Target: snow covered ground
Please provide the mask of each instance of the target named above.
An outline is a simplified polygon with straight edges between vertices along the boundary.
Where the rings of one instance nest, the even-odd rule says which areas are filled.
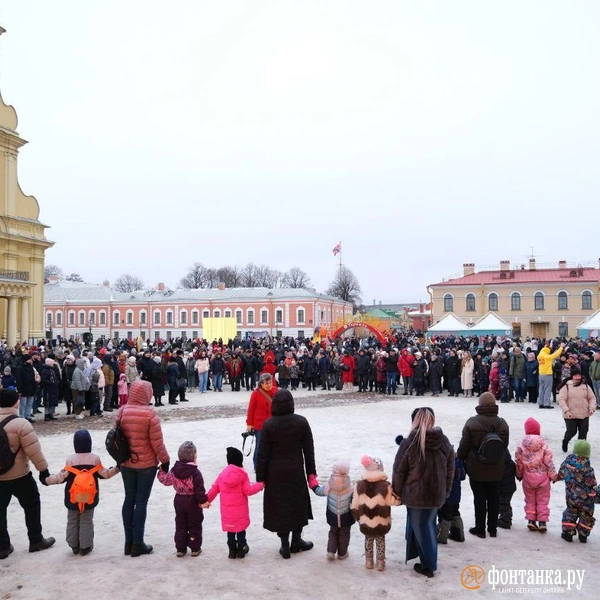
[[[499,530],[497,539],[478,539],[468,534],[464,544],[451,542],[439,548],[439,569],[432,580],[415,573],[412,564],[404,565],[405,507],[393,507],[393,529],[387,537],[387,570],[382,573],[364,569],[363,535],[353,526],[349,560],[329,561],[325,558],[328,527],[325,520],[325,499],[311,494],[315,519],[304,531],[304,538],[316,543],[312,551],[284,560],[278,555],[278,537],[262,529],[262,493],[250,498],[252,524],[248,531],[250,554],[243,560],[227,558],[226,538],[220,527],[218,498],[205,514],[202,554],[198,557],[175,557],[173,491],[156,482],[150,499],[145,540],[154,546],[153,554],[133,559],[123,555],[123,534],[120,512],[124,493],[120,476],[101,484],[101,499],[95,515],[95,549],[88,557],[73,556],[65,541],[66,514],[62,486],[41,487],[44,535],[57,537],[56,546],[44,552],[29,554],[22,510],[14,499],[9,508],[9,529],[16,552],[0,563],[0,598],[46,599],[163,598],[305,598],[490,598],[516,592],[515,588],[540,588],[527,597],[548,597],[553,591],[563,597],[592,598],[600,583],[600,530],[594,531],[585,547],[576,540],[570,545],[560,538],[560,521],[564,503],[564,484],[553,485],[549,529],[546,535],[527,531],[520,488],[513,498],[514,523],[511,531]],[[297,410],[311,422],[320,481],[326,481],[333,461],[343,458],[351,461],[353,480],[361,477],[360,456],[365,453],[381,457],[389,474],[396,451],[395,436],[409,431],[411,411],[418,406],[433,406],[439,424],[456,448],[465,420],[473,414],[477,399],[399,397],[375,403]],[[180,443],[190,438],[198,446],[199,464],[208,488],[225,463],[225,448],[230,445],[241,447],[241,433],[246,425],[241,417],[181,422],[165,420],[163,427],[166,444],[174,463]],[[565,579],[567,569],[585,569],[582,588],[544,585],[490,586],[487,578],[478,590],[467,590],[461,583],[461,574],[467,565],[477,565],[485,569],[562,569]],[[564,454],[559,447],[565,426],[559,410],[539,410],[534,404],[500,404],[500,413],[511,425],[511,453],[523,435],[523,423],[529,415],[539,420],[559,466]],[[63,467],[65,457],[72,452],[72,433],[40,436],[52,473]],[[190,405],[247,404],[247,392],[192,395]],[[593,416],[588,437],[592,445],[592,461],[600,475],[600,428]],[[464,481],[461,508],[466,530],[474,524],[471,490]],[[106,467],[113,463],[104,449],[105,431],[93,430],[94,451],[101,455]],[[298,399],[321,393],[302,390],[295,393]],[[244,461],[253,479],[251,458]],[[87,419],[72,426],[85,427]],[[179,407],[169,407],[161,411],[176,411]]]

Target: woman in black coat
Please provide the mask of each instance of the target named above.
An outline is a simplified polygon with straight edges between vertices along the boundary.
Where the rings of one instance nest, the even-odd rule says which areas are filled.
[[[280,553],[284,559],[290,559],[290,554],[309,550],[313,547],[312,543],[301,539],[302,528],[308,524],[308,520],[313,518],[307,482],[307,475],[316,476],[316,472],[312,432],[309,423],[304,417],[294,414],[294,403],[292,395],[288,390],[280,389],[273,398],[271,409],[272,416],[263,425],[258,453],[256,469],[256,479],[265,483],[265,488],[263,500],[264,516],[263,528],[276,533],[281,539]],[[290,531],[292,535],[291,545],[289,538]]]

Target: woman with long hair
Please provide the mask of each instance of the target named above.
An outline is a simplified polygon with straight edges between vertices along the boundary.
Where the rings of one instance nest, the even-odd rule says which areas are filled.
[[[431,578],[437,568],[437,530],[436,519],[438,509],[442,506],[452,490],[455,464],[455,454],[452,446],[440,427],[436,427],[434,411],[428,407],[419,407],[412,412],[412,428],[407,438],[397,438],[399,445],[393,469],[392,488],[407,508],[406,543],[406,561],[419,557],[420,561],[414,565],[414,569],[419,573]]]

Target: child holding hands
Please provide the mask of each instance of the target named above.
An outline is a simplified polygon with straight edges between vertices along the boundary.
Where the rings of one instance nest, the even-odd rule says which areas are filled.
[[[250,551],[246,538],[246,530],[250,524],[248,497],[264,490],[264,482],[259,482],[251,484],[247,473],[243,467],[243,454],[238,448],[228,447],[226,456],[228,465],[218,476],[208,492],[207,501],[203,508],[208,508],[217,495],[221,493],[220,507],[222,528],[227,534],[227,542],[229,549],[229,559],[242,558]]]
[[[318,485],[318,481],[315,475],[309,475],[309,485],[317,496],[327,496],[326,516],[327,522],[330,526],[327,548],[327,559],[334,560],[336,553],[338,559],[342,560],[348,558],[348,548],[350,540],[351,528],[354,522],[351,510],[351,505],[353,494],[353,490],[349,474],[349,462],[338,462],[333,465],[331,477],[326,485]]]

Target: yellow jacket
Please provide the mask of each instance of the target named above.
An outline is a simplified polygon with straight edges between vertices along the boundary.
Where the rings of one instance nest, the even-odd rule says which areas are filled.
[[[545,346],[539,353],[537,358],[539,365],[539,375],[552,375],[552,369],[553,361],[561,355],[563,351],[563,347],[559,347],[554,353],[550,353],[550,349]]]

